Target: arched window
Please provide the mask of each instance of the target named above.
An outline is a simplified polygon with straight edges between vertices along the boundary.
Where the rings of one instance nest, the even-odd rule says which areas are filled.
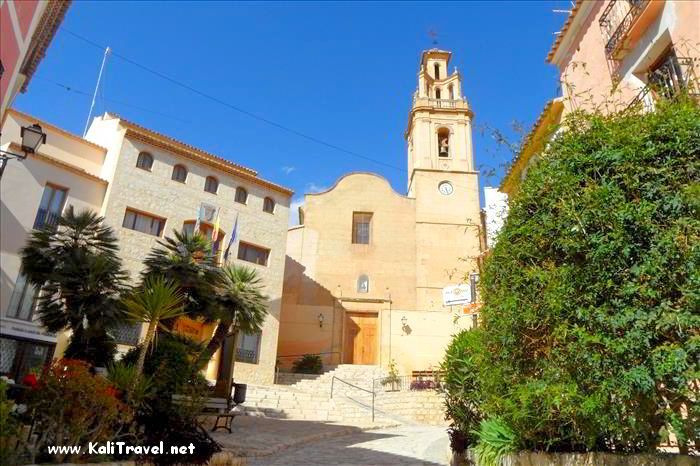
[[[186,181],[188,172],[185,166],[179,164],[174,166],[171,179],[178,182],[185,183]]]
[[[450,153],[449,142],[449,138],[450,134],[449,129],[445,128],[440,128],[437,133],[438,139],[438,157],[449,157]]]
[[[435,63],[434,66],[434,74],[435,80],[439,80],[440,78],[440,65],[437,63]]]
[[[215,177],[211,176],[207,176],[205,182],[204,190],[207,192],[211,193],[216,194],[218,190],[218,185],[219,185],[218,181]]]
[[[454,88],[452,84],[450,84],[448,88],[449,92],[449,96],[450,100],[454,100],[455,98],[454,92]]]
[[[140,152],[137,159],[136,167],[149,171],[151,171],[153,163],[153,158],[150,153],[144,152]]]
[[[438,88],[436,88],[435,91],[435,98],[439,100],[440,98],[441,100],[441,90]]]
[[[274,213],[275,206],[275,202],[272,198],[268,197],[265,197],[263,207],[263,211],[270,213]]]
[[[369,279],[367,275],[363,274],[358,277],[357,284],[357,292],[360,293],[368,293],[369,291]]]
[[[243,204],[247,204],[247,200],[248,194],[246,190],[242,187],[238,187],[236,188],[235,197],[235,202],[241,203]]]

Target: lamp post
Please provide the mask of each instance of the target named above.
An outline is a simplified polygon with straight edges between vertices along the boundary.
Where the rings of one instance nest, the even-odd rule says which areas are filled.
[[[18,154],[0,149],[0,177],[2,177],[6,164],[9,159],[14,158],[18,160],[25,160],[29,154],[35,153],[42,144],[46,142],[46,135],[38,124],[32,124],[34,125],[23,127],[21,129],[21,149],[24,154]]]

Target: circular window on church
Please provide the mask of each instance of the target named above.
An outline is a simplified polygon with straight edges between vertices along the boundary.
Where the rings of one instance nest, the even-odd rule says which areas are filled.
[[[453,186],[450,182],[446,181],[444,181],[439,184],[438,188],[440,193],[444,195],[450,195],[452,194],[454,190]]]

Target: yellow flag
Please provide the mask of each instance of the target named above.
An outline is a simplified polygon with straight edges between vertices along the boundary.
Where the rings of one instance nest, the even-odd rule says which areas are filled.
[[[217,240],[219,231],[220,223],[220,209],[217,209],[217,213],[213,227],[212,236],[212,243],[215,243]]]

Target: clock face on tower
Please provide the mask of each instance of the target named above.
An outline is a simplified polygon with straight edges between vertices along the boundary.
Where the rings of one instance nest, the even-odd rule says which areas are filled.
[[[450,195],[452,194],[454,189],[452,184],[448,181],[444,181],[439,184],[438,188],[440,193],[444,195]]]

